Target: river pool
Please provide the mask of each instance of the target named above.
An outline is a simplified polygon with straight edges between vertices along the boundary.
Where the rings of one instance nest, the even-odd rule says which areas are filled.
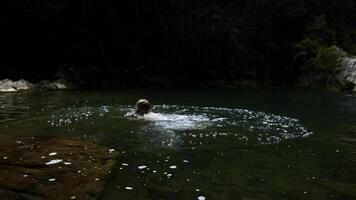
[[[107,186],[100,200],[123,199],[136,199],[219,200],[232,199],[259,200],[330,199],[349,200],[356,199],[356,96],[330,92],[269,89],[231,89],[207,90],[149,90],[99,91],[74,91],[7,93],[0,94],[0,135],[21,138],[36,138],[52,136],[70,138],[86,138],[113,149],[119,153],[117,164],[110,174]],[[133,114],[135,101],[140,98],[148,98],[154,106],[152,113],[142,118],[138,118]]]

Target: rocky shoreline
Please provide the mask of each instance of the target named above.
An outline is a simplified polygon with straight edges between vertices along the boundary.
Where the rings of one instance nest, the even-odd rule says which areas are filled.
[[[6,138],[2,137],[0,141],[0,198],[4,200],[11,199],[45,200],[80,199],[93,200],[98,198],[104,190],[107,179],[115,162],[117,155],[116,151],[99,145],[87,140],[79,139],[52,138],[38,139],[20,139]]]
[[[221,81],[209,81],[204,85],[199,86],[204,88],[208,87],[217,88],[237,88],[242,87],[246,88],[265,87],[287,87],[309,89],[320,89],[340,92],[355,93],[356,91],[356,57],[351,56],[347,56],[346,52],[343,52],[341,57],[332,58],[333,62],[327,61],[332,66],[331,69],[308,73],[299,77],[295,83],[287,86],[280,83],[274,83],[273,80],[265,81],[260,81],[252,79],[246,79],[227,81],[219,80]],[[9,79],[0,80],[0,92],[14,92],[32,90],[68,90],[78,88],[73,84],[64,79],[59,79],[54,81],[44,80],[37,83],[31,83],[23,79],[17,81],[13,81]],[[104,85],[98,85],[97,88],[108,88]],[[164,83],[161,84],[166,86]]]

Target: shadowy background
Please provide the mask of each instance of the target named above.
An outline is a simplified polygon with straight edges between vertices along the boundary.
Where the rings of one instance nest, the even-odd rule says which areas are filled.
[[[0,79],[5,78],[18,79],[23,78],[33,82],[45,79],[64,78],[86,88],[167,87],[187,87],[226,86],[252,81],[256,83],[266,83],[272,85],[292,86],[302,75],[326,71],[316,63],[318,54],[324,49],[332,47],[343,49],[350,53],[356,53],[356,2],[352,0],[180,0],[125,0],[119,1],[97,0],[5,0],[0,2],[0,25],[1,29],[0,46]]]

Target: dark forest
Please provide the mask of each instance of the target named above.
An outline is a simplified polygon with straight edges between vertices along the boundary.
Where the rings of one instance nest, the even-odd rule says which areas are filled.
[[[318,62],[318,54],[331,49],[343,50],[349,53],[356,53],[356,2],[352,0],[230,0],[160,0],[154,1],[132,0],[128,1],[88,0],[83,1],[57,0],[19,0],[1,2],[1,48],[0,61],[1,69],[0,78],[25,79],[32,81],[47,79],[64,78],[83,87],[91,88],[104,87],[122,88],[127,87],[158,87],[229,86],[247,81],[272,85],[287,86],[294,86],[301,77],[311,74],[326,74],[331,71]]]

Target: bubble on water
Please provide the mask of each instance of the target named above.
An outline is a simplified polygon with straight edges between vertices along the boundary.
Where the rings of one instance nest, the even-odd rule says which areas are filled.
[[[57,180],[55,178],[51,178],[47,180],[50,182],[53,182]]]
[[[133,187],[126,186],[125,189],[128,190],[133,190]]]
[[[169,167],[171,168],[169,169],[176,169],[178,167],[174,165],[173,165]]]
[[[138,169],[143,169],[147,168],[147,166],[138,166]]]
[[[62,159],[55,159],[50,161],[44,164],[48,165],[52,165],[57,164],[63,161]]]
[[[47,155],[52,156],[58,155],[57,154],[57,152],[52,152]]]
[[[207,198],[203,196],[198,196],[197,199],[200,200],[205,200]]]

